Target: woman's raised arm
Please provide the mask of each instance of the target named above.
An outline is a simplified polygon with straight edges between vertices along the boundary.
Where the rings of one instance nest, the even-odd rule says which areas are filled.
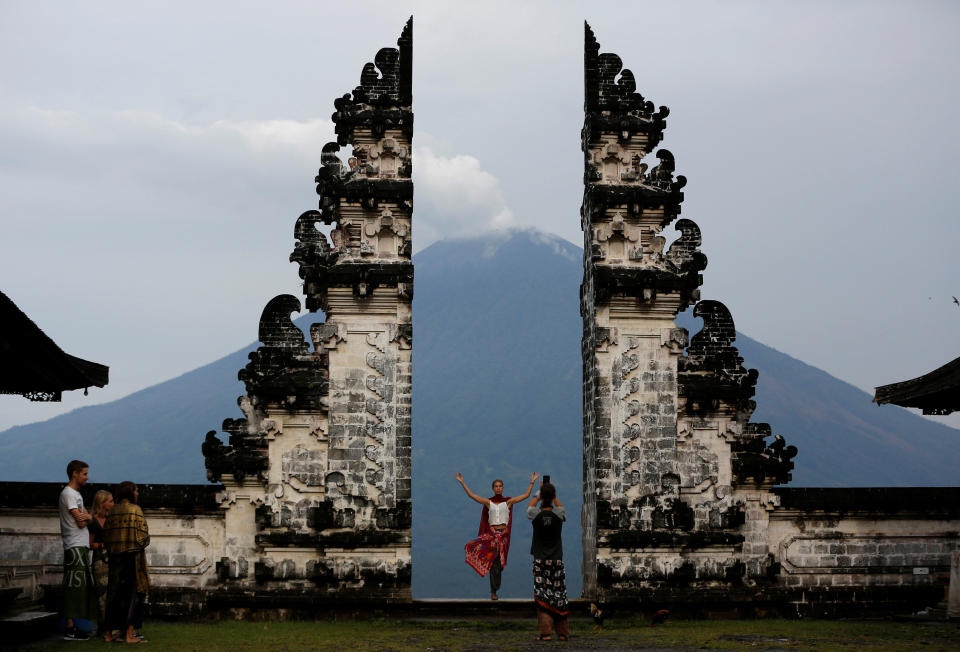
[[[460,483],[464,490],[470,498],[482,505],[487,506],[490,501],[475,494],[468,488],[463,479],[462,473],[458,472],[455,475],[456,480]]]
[[[507,501],[509,506],[516,504],[525,500],[530,496],[531,492],[536,480],[539,476],[538,472],[533,472],[531,476],[530,484],[528,488],[524,494],[520,496],[513,497]]]

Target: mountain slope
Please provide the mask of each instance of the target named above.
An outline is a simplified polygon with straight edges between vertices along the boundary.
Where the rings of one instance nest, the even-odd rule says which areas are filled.
[[[564,533],[570,595],[580,593],[581,384],[578,290],[581,276],[580,248],[546,234],[524,231],[472,239],[439,242],[416,255],[416,292],[414,302],[414,594],[419,597],[484,597],[488,584],[464,564],[462,545],[475,535],[481,508],[460,491],[452,475],[461,470],[475,493],[485,493],[494,477],[504,479],[508,496],[525,491],[531,471],[550,474],[571,514]],[[869,394],[741,334],[736,342],[746,366],[760,369],[754,421],[765,421],[799,449],[793,485],[820,486],[956,485],[960,454],[960,431],[927,420],[896,407],[872,405]],[[236,376],[253,345],[215,362],[112,403],[87,407],[45,422],[12,428],[0,434],[0,479],[59,481],[66,461],[75,456],[89,461],[96,481],[204,482],[201,444],[205,431],[218,428],[223,418],[240,416],[235,399],[244,391]],[[504,573],[504,596],[529,595],[529,528],[518,505],[510,561]],[[677,321],[695,334],[700,324],[686,313]],[[317,316],[305,315],[297,322],[304,328]]]
[[[91,465],[91,477],[96,481],[117,482],[128,479],[144,482],[177,483],[197,483],[206,481],[200,446],[205,431],[218,429],[224,418],[241,416],[235,400],[245,391],[237,378],[237,371],[247,363],[247,353],[257,346],[251,346],[180,376],[108,403],[84,407],[42,422],[11,428],[0,434],[0,478],[9,481],[58,481],[63,478],[65,465],[72,458],[82,459]]]
[[[957,485],[960,480],[960,431],[929,420],[896,406],[879,406],[873,403],[871,395],[822,371],[738,333],[737,345],[748,367],[757,368],[760,372],[755,399],[759,405],[752,420],[769,422],[777,432],[799,448],[792,486],[938,486]]]
[[[452,475],[461,470],[473,492],[490,496],[490,483],[498,477],[505,481],[505,496],[525,492],[532,471],[549,474],[572,517],[565,528],[565,557],[570,595],[579,595],[581,474],[581,370],[579,344],[581,330],[577,298],[580,279],[580,250],[573,245],[540,234],[520,232],[507,239],[461,240],[427,248],[417,258],[414,328],[414,535],[414,594],[440,597],[489,596],[488,580],[479,578],[463,561],[463,544],[476,535],[481,507],[464,495]],[[524,505],[515,506],[510,560],[503,574],[503,595],[520,597],[530,594],[530,528],[524,516]]]

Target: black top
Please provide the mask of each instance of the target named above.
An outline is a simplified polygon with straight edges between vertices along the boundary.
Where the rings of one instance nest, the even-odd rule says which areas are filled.
[[[99,522],[94,516],[87,524],[88,533],[92,534],[94,538],[97,542],[102,542],[103,533],[103,529]]]
[[[534,507],[528,509],[528,516],[532,519],[533,535],[531,546],[531,554],[537,559],[562,560],[562,525],[565,518],[565,510],[558,508],[554,510],[541,510]]]
[[[87,524],[87,531],[92,537],[94,543],[104,544],[104,529],[94,516]],[[93,554],[93,561],[106,561],[106,551],[102,544],[100,548],[92,550]]]

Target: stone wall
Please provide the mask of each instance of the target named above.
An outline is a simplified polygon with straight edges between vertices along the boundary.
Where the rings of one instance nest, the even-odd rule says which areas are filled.
[[[304,580],[297,565],[310,569],[326,557],[357,566],[357,559],[372,559],[379,555],[385,565],[392,561],[391,550],[376,533],[351,531],[321,532],[330,541],[310,546],[265,541],[254,525],[257,508],[241,485],[140,485],[140,502],[152,536],[146,553],[152,582],[147,612],[152,616],[311,617],[333,608],[356,609],[373,602],[383,605],[408,602],[397,599],[392,577],[382,581],[368,573],[360,587],[345,587],[331,577],[325,585],[322,577]],[[62,483],[0,482],[0,588],[14,587],[22,589],[15,604],[26,605],[44,600],[48,607],[56,608],[62,574],[63,555],[57,505]],[[252,563],[234,555],[251,539],[264,552]],[[114,490],[114,486],[90,483],[80,491],[89,506],[98,489]],[[263,559],[281,558],[277,567],[266,569]],[[250,582],[231,581],[231,575],[249,575]]]
[[[778,584],[787,590],[788,600],[797,612],[827,615],[842,615],[868,609],[872,611],[914,610],[935,605],[947,598],[953,554],[960,549],[960,488],[950,488],[816,489],[775,489],[774,494],[780,503],[769,511],[767,538],[769,549],[779,566]]]
[[[171,588],[192,593],[195,603],[205,592],[215,589],[218,583],[217,564],[224,554],[226,531],[223,511],[217,505],[216,497],[219,487],[200,485],[140,485],[140,501],[150,529],[151,539],[147,554],[156,603]],[[0,483],[0,586],[21,588],[20,600],[30,602],[43,599],[45,587],[58,587],[62,578],[63,553],[57,507],[59,494],[64,485],[59,483]],[[111,485],[89,484],[81,490],[87,505],[92,505],[93,494],[100,489],[114,490]]]

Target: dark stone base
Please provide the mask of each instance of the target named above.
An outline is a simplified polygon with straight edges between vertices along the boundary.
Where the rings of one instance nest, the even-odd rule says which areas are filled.
[[[757,588],[752,590],[744,588],[682,588],[637,590],[628,595],[610,592],[604,595],[604,607],[611,612],[652,615],[661,609],[669,609],[672,615],[690,618],[747,618],[770,617],[797,618],[883,617],[911,613],[939,603],[944,598],[944,585],[924,585],[923,586],[786,588],[782,587]]]
[[[206,590],[152,587],[147,607],[147,615],[154,618],[169,619],[199,619],[284,620],[313,619],[334,614],[348,614],[352,612],[372,613],[392,613],[411,604],[409,589],[386,588],[330,591],[213,589]]]
[[[529,616],[536,610],[532,600],[467,600],[445,599],[414,600],[401,598],[396,590],[323,593],[264,591],[201,590],[153,588],[148,606],[148,617],[163,619],[313,620],[318,618],[413,617],[433,617],[472,618],[490,616]],[[858,587],[799,589],[776,587],[755,589],[650,589],[606,600],[601,604],[611,618],[619,614],[650,619],[661,609],[668,609],[674,618],[723,619],[780,617],[793,618],[887,617],[913,613],[939,603],[943,598],[943,586],[930,585],[911,587]],[[589,617],[589,599],[570,600],[571,616]]]

